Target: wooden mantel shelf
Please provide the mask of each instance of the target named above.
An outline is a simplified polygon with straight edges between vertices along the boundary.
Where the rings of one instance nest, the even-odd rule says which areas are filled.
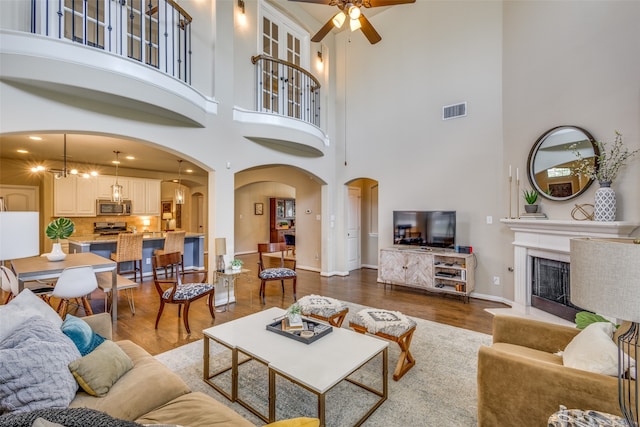
[[[499,221],[506,225],[514,232],[526,232],[542,234],[568,235],[575,236],[608,237],[626,237],[631,235],[636,229],[640,227],[640,222],[626,221],[613,221],[609,222],[591,221],[553,220],[523,219],[508,219],[504,218]]]

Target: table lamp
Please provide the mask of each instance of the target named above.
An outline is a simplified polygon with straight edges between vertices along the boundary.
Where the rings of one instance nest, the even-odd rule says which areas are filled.
[[[165,229],[165,230],[169,230],[170,226],[170,221],[172,218],[172,214],[170,213],[163,213],[162,215],[162,219],[165,220],[166,220]]]
[[[619,398],[621,411],[629,426],[638,427],[638,367],[629,367],[629,373],[625,372],[625,366],[630,366],[631,359],[639,356],[640,288],[640,239],[598,238],[578,238],[570,240],[570,286],[572,303],[601,315],[614,317],[619,320],[632,322],[630,328],[619,336],[617,344],[619,349],[618,368]]]
[[[3,210],[0,214],[0,261],[29,257],[39,255],[40,248],[39,233],[39,212],[29,211],[13,211],[9,212]]]
[[[216,268],[218,272],[225,272],[225,266],[224,255],[226,255],[226,238],[215,238],[215,250],[217,257],[217,268]]]

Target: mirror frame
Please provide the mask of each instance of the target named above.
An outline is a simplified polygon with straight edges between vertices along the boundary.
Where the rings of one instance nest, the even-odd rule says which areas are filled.
[[[530,184],[541,196],[547,199],[555,201],[564,201],[572,199],[582,194],[590,187],[594,180],[590,179],[579,191],[575,192],[569,196],[561,197],[552,196],[548,194],[540,188],[535,178],[534,163],[538,151],[547,138],[557,131],[564,129],[572,129],[583,133],[591,143],[594,151],[594,155],[597,159],[600,154],[598,145],[592,135],[584,129],[577,126],[567,125],[562,125],[550,129],[540,136],[532,147],[527,160],[527,176]],[[596,171],[598,167],[598,163],[596,159]]]

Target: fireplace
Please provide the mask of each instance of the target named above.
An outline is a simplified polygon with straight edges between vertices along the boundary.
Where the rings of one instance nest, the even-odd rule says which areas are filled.
[[[531,285],[531,306],[552,314],[572,322],[575,322],[575,316],[578,312],[583,310],[571,303],[570,298],[570,263],[562,261],[540,257],[530,257]]]
[[[589,221],[512,219],[500,220],[514,232],[513,298],[512,309],[518,313],[530,314],[530,309],[550,313],[554,317],[573,322],[575,318],[576,308],[564,303],[569,300],[570,290],[569,286],[570,239],[580,237],[604,238],[609,237],[629,237],[634,230],[640,226],[640,222],[620,221],[605,222]],[[543,270],[534,274],[534,258],[547,260],[535,262],[544,264]],[[555,312],[560,304],[571,310],[564,314]]]

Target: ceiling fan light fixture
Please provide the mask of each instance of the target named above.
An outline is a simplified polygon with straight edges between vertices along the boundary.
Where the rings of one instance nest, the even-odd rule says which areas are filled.
[[[343,25],[346,18],[346,16],[344,12],[341,11],[335,15],[332,20],[333,24],[336,28],[341,28],[342,24]]]
[[[348,8],[348,13],[350,18],[353,20],[357,20],[361,15],[361,11],[359,7],[352,5]]]
[[[359,20],[357,19],[351,19],[350,22],[350,29],[352,32],[357,30],[361,28],[361,24]]]

